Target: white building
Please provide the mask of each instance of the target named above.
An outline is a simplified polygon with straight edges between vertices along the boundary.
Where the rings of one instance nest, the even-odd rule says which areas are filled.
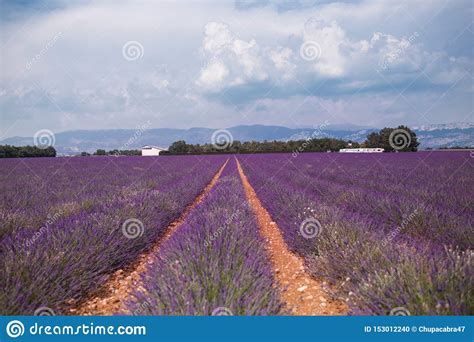
[[[165,149],[160,147],[148,145],[146,145],[142,147],[142,156],[157,156],[162,152],[167,150]]]
[[[384,152],[384,149],[382,148],[348,148],[344,149],[340,149],[339,152],[346,153],[379,153]]]

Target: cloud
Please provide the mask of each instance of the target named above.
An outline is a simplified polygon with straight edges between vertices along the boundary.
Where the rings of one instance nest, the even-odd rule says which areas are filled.
[[[219,88],[228,75],[229,71],[222,61],[218,60],[212,60],[206,67],[201,70],[201,73],[197,82],[198,85],[204,87],[205,89],[209,89],[214,90]]]
[[[234,38],[228,27],[225,23],[211,22],[206,24],[205,29],[205,35],[203,43],[203,50],[207,53],[215,55],[222,53],[226,48],[230,46]]]
[[[284,47],[280,47],[269,51],[269,57],[273,63],[276,70],[281,76],[283,81],[288,80],[294,77],[294,73],[296,69],[296,66],[293,61],[295,57],[294,53],[291,49]]]
[[[267,79],[268,75],[265,69],[260,48],[254,38],[248,41],[237,38],[235,34],[231,32],[227,24],[218,22],[208,22],[205,27],[205,36],[203,40],[202,51],[205,59],[208,60],[207,64],[201,71],[197,84],[204,87],[204,90],[217,91],[227,86],[237,86],[255,81],[261,81]]]
[[[324,21],[311,18],[306,22],[303,37],[303,44],[311,42],[318,48],[313,63],[311,63],[312,68],[318,76],[331,78],[336,77],[340,77],[345,74],[346,62],[347,56],[343,55],[344,48],[349,47],[353,49],[355,48],[347,38],[344,30],[334,21],[328,23]],[[304,58],[304,50],[300,53]]]
[[[444,85],[452,84],[462,79],[466,72],[459,61],[449,57],[445,51],[429,51],[423,48],[422,39],[420,32],[414,31],[409,35],[400,37],[380,32],[371,32],[367,39],[352,39],[336,20],[330,21],[313,17],[306,20],[301,31],[296,31],[291,35],[296,44],[284,46],[278,44],[263,45],[253,35],[247,40],[243,40],[225,23],[212,22],[207,24],[202,46],[203,54],[208,66],[202,69],[198,84],[202,85],[201,78],[209,73],[209,67],[218,62],[220,67],[227,72],[216,80],[212,87],[204,87],[202,90],[215,100],[229,102],[239,105],[246,101],[251,102],[262,96],[270,98],[287,98],[297,95],[315,93],[324,96],[339,96],[356,92],[377,92],[394,91],[397,96],[400,92],[441,91]],[[219,92],[225,93],[225,96],[218,96]]]
[[[0,131],[0,135],[32,134],[42,127],[55,131],[84,128],[126,128],[150,120],[154,127],[222,126],[244,123],[300,125],[312,124],[311,114],[319,115],[314,106],[318,103],[337,104],[341,111],[337,118],[350,123],[365,121],[381,125],[395,120],[426,124],[426,118],[412,113],[426,111],[434,99],[441,98],[442,105],[433,107],[427,119],[437,122],[464,120],[472,111],[472,50],[466,42],[472,40],[471,4],[467,0],[443,4],[431,1],[417,1],[397,7],[382,1],[292,3],[290,7],[287,2],[227,3],[136,2],[122,1],[55,2],[47,7],[29,4],[5,6],[0,28],[3,34],[0,38],[2,63],[0,86],[1,127],[14,127]],[[142,57],[131,61],[123,57],[122,48],[128,41],[138,41],[143,47]],[[397,101],[397,111],[373,111],[380,108],[378,101],[385,101]],[[311,48],[315,55],[302,55],[302,46]],[[282,108],[294,109],[292,116],[284,118]],[[360,104],[356,113],[350,108],[355,98]]]

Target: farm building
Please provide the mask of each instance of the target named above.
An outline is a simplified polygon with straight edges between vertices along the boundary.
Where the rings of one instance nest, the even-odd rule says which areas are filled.
[[[384,152],[384,149],[382,148],[348,148],[344,149],[340,149],[339,152],[346,153],[379,153]]]
[[[162,152],[167,150],[165,149],[160,147],[148,145],[142,147],[142,156],[157,156]]]

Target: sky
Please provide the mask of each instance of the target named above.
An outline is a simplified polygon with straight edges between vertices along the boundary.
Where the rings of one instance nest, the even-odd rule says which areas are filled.
[[[0,57],[0,140],[11,136],[30,136],[42,128],[57,132],[81,129],[137,128],[145,125],[155,128],[225,127],[259,124],[293,127],[315,127],[321,124],[349,124],[374,127],[395,126],[400,124],[421,125],[457,122],[473,122],[474,9],[471,1],[420,0],[416,1],[208,1],[8,1],[0,0]]]

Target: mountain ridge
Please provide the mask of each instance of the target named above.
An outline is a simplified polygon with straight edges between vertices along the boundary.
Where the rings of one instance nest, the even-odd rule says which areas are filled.
[[[216,128],[194,127],[189,129],[169,128],[131,129],[122,129],[74,130],[55,133],[55,147],[59,154],[76,154],[83,151],[92,152],[98,149],[112,150],[117,149],[137,149],[144,145],[156,145],[166,147],[178,140],[184,140],[189,143],[196,144],[210,143]],[[274,125],[241,125],[225,128],[232,136],[234,140],[247,141],[279,140],[284,141],[306,139],[312,137],[318,138],[329,137],[362,142],[369,133],[380,130],[377,128],[371,128],[366,126],[346,125],[323,125],[313,128],[292,128]],[[412,128],[417,134],[421,149],[460,146],[474,146],[474,123],[449,123],[445,124],[426,125]],[[33,137],[10,137],[0,141],[0,144],[7,144],[17,146],[34,145]]]

